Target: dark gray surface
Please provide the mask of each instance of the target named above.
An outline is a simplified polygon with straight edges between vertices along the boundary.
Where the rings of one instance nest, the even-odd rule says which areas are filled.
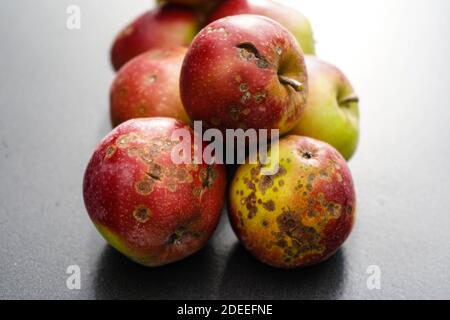
[[[225,218],[208,246],[201,252],[181,262],[158,269],[147,269],[131,263],[108,247],[93,227],[84,209],[81,192],[81,184],[85,166],[96,144],[110,129],[108,118],[108,92],[113,76],[109,63],[108,51],[114,34],[124,23],[144,9],[150,1],[134,0],[39,0],[5,0],[0,11],[0,298],[275,298],[284,299],[307,298],[450,298],[450,212],[448,203],[450,182],[450,44],[450,2],[446,0],[421,1],[379,0],[363,1],[302,1],[302,5],[289,1],[309,16],[315,28],[319,55],[337,64],[345,70],[361,96],[362,130],[360,149],[350,164],[357,188],[358,202],[358,219],[354,232],[341,251],[329,261],[316,267],[292,271],[275,270],[258,263],[239,246]],[[69,32],[66,27],[66,6],[71,3],[80,5],[82,10],[82,30]],[[66,267],[73,264],[81,266],[82,290],[66,289]],[[381,273],[381,290],[368,290],[366,268],[378,264]]]

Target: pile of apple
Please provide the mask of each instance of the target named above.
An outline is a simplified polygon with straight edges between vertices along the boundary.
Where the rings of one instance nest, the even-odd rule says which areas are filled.
[[[281,4],[267,0],[158,0],[157,8],[145,13],[121,31],[112,47],[112,64],[118,72],[111,88],[110,109],[112,123],[116,128],[104,138],[96,149],[86,169],[83,187],[85,205],[93,223],[110,245],[134,261],[147,266],[158,266],[177,261],[198,251],[207,243],[216,228],[227,195],[230,222],[242,245],[258,259],[275,267],[292,268],[316,264],[332,256],[348,237],[354,224],[356,199],[352,178],[346,162],[354,153],[358,140],[358,98],[346,76],[336,67],[315,57],[313,34],[309,21],[301,14]],[[227,129],[278,129],[282,137],[269,148],[269,156],[279,157],[279,167],[270,176],[263,172],[266,165],[259,160],[253,164],[247,162],[237,168],[227,185],[227,170],[222,163],[174,163],[170,156],[179,142],[172,139],[173,133],[180,129],[186,130],[190,139],[195,140],[197,134],[191,127],[194,121],[201,121],[205,129],[214,128],[223,132]]]

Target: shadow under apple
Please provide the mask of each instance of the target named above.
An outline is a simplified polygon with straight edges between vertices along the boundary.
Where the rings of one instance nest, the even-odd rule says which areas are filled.
[[[277,269],[266,265],[258,261],[239,244],[237,243],[231,251],[219,289],[219,299],[276,299],[280,300],[297,299],[339,299],[346,279],[344,270],[345,260],[345,254],[344,249],[340,249],[335,255],[319,265],[303,268],[291,270],[287,270]]]
[[[219,284],[216,276],[218,272],[218,264],[214,262],[215,256],[214,249],[209,245],[193,255],[178,262],[155,268],[144,267],[133,262],[108,245],[106,245],[97,263],[96,273],[94,277],[94,291],[96,299],[204,299],[215,295]]]

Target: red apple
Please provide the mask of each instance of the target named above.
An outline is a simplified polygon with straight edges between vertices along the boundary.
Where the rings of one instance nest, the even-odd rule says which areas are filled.
[[[207,20],[208,23],[227,16],[241,14],[254,14],[266,16],[278,22],[291,32],[299,42],[305,54],[315,54],[315,43],[312,28],[310,23],[306,17],[295,9],[288,7],[274,1],[268,0],[228,0],[221,3],[211,14]]]
[[[158,0],[158,3],[170,3],[184,5],[191,6],[195,6],[204,5],[213,2],[218,2],[218,0]]]
[[[356,200],[351,173],[344,159],[337,150],[325,143],[314,139],[291,135],[280,140],[276,145],[279,149],[275,153],[273,144],[268,156],[279,158],[279,171],[273,175],[262,175],[263,163],[240,165],[231,185],[229,196],[229,214],[233,229],[241,242],[256,258],[269,265],[281,268],[295,268],[319,263],[333,255],[348,237],[354,224]]]
[[[175,46],[188,46],[191,42],[199,28],[199,23],[195,13],[188,8],[180,6],[168,4],[145,13],[139,17],[119,33],[114,42],[111,52],[111,59],[115,70],[119,70],[123,65],[134,57],[142,53],[151,49]]]
[[[182,63],[187,50],[185,47],[171,47],[173,48],[151,50],[134,58],[119,70],[111,88],[110,97],[110,107],[111,119],[114,126],[133,118],[152,117],[169,117],[179,119],[189,124],[189,119],[185,111],[180,98],[179,89],[179,79]]]
[[[223,202],[226,183],[224,167],[219,165],[196,164],[184,164],[176,165],[172,160],[171,152],[179,142],[171,139],[171,135],[178,129],[186,130],[194,140],[194,133],[187,125],[174,119],[166,118],[147,118],[127,121],[115,129],[105,137],[95,151],[86,169],[83,187],[85,205],[89,215],[98,230],[113,247],[134,261],[147,266],[159,266],[179,260],[194,253],[203,247],[214,231],[218,222]]]
[[[261,16],[251,15],[238,15],[224,18],[214,22],[203,29],[194,40],[187,54],[182,67],[180,83],[181,99],[191,120],[202,120],[205,127],[214,127],[222,130],[242,128],[267,129],[280,129],[281,134],[288,132],[295,126],[305,105],[307,96],[307,74],[302,50],[290,32],[273,20]]]
[[[202,21],[204,21],[209,14],[210,14],[212,10],[216,8],[218,4],[222,3],[225,0],[158,0],[155,2],[159,5],[164,4],[176,4],[185,6],[193,8],[199,15],[200,16]]]

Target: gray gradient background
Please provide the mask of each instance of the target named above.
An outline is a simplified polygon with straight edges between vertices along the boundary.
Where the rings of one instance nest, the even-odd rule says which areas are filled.
[[[115,33],[129,20],[149,6],[150,0],[6,0],[1,3],[0,17],[0,298],[276,298],[280,299],[315,298],[333,299],[372,298],[450,298],[450,169],[450,0],[417,1],[395,0],[329,0],[287,1],[305,13],[313,23],[318,43],[318,55],[341,66],[352,81],[361,98],[361,140],[358,152],[350,164],[357,188],[358,202],[358,220],[352,235],[338,254],[325,263],[316,267],[292,271],[275,270],[259,263],[241,249],[224,216],[216,234],[205,249],[184,261],[158,269],[146,269],[130,262],[108,247],[88,219],[82,200],[81,185],[84,169],[95,146],[110,129],[108,114],[108,90],[114,75],[109,64],[109,49]],[[82,30],[69,32],[66,27],[66,8],[68,4],[79,4],[82,10]],[[72,264],[80,265],[82,274],[82,288],[78,292],[66,289],[66,267]],[[366,268],[375,263],[382,271],[381,290],[368,290]]]

